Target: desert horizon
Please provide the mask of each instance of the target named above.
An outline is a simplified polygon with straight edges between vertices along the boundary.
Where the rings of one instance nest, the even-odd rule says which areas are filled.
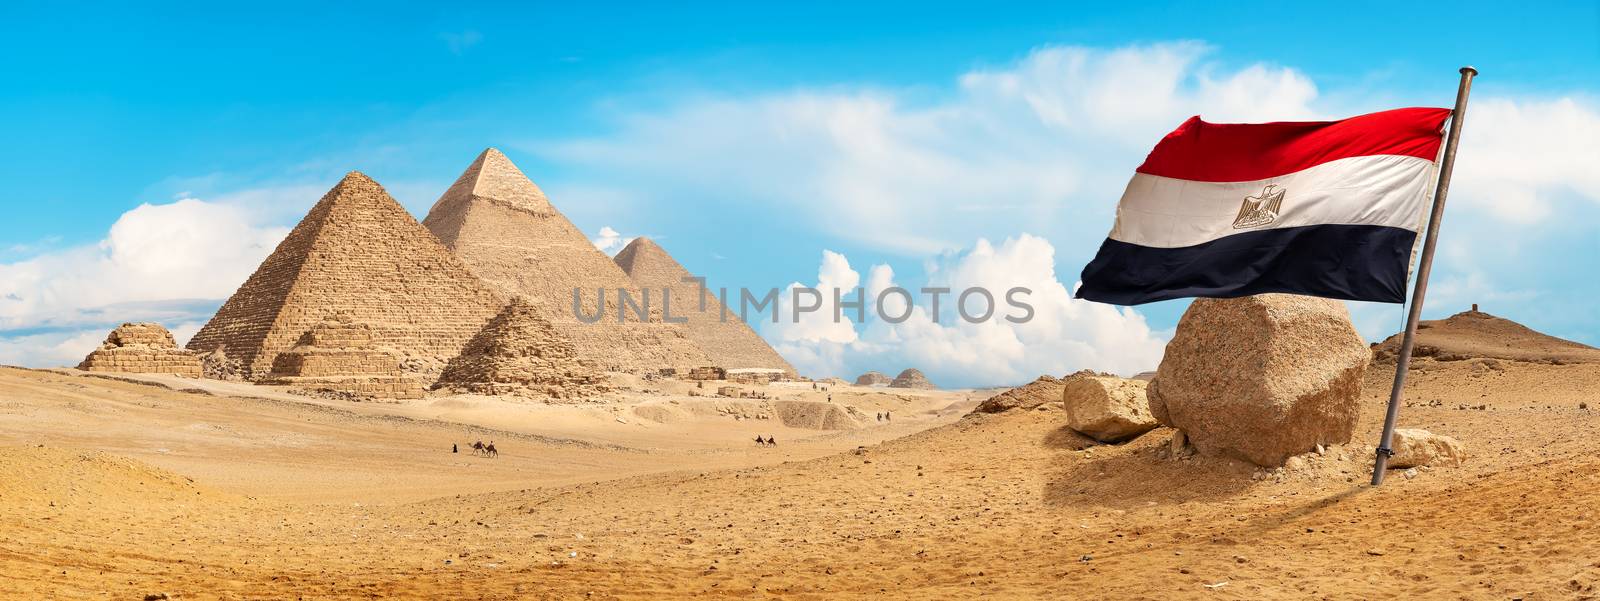
[[[1433,16],[1429,6],[1159,5],[568,6],[552,5],[89,6],[70,16],[43,3],[0,7],[0,44],[18,59],[0,92],[5,219],[0,220],[0,599],[265,599],[1600,599],[1600,321],[1595,246],[1600,237],[1600,8],[1588,1],[1517,5],[1465,2]]]

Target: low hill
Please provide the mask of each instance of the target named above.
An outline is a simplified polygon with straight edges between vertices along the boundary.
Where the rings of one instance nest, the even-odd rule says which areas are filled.
[[[1473,310],[1459,313],[1442,320],[1424,320],[1419,325],[1414,356],[1446,361],[1485,358],[1556,364],[1583,363],[1600,363],[1600,349],[1540,333],[1518,323],[1480,311]],[[1374,360],[1384,362],[1394,362],[1403,334],[1395,334],[1374,347]]]

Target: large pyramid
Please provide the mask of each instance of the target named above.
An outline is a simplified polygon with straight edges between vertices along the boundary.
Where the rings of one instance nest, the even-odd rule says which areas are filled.
[[[376,182],[359,172],[351,172],[325,195],[187,345],[189,349],[207,352],[224,346],[228,357],[240,360],[246,377],[266,377],[277,355],[293,346],[309,329],[326,320],[341,317],[370,326],[374,343],[401,352],[406,370],[433,375],[505,304],[507,297],[478,279]]]
[[[617,254],[614,261],[639,287],[649,289],[657,296],[662,289],[670,290],[671,316],[687,318],[688,337],[710,356],[714,364],[728,369],[749,368],[781,369],[791,374],[796,372],[770,345],[743,322],[735,311],[726,315],[714,288],[707,287],[704,311],[700,306],[701,289],[696,283],[683,281],[690,273],[661,247],[648,238],[638,237]]]
[[[617,290],[636,288],[626,274],[588,240],[505,155],[492,148],[484,151],[434,205],[422,223],[478,276],[511,295],[526,296],[575,347],[579,356],[606,370],[640,372],[711,365],[711,359],[688,339],[686,327],[660,322],[659,303],[652,299],[650,322],[641,322],[630,312],[624,322],[618,322]],[[586,314],[593,314],[597,289],[605,289],[605,315],[596,323],[583,323],[573,314],[573,290],[581,290]]]

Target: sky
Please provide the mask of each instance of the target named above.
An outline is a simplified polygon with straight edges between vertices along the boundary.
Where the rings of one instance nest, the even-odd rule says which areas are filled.
[[[808,376],[920,368],[943,385],[1007,384],[1088,367],[1128,373],[1153,369],[1187,302],[1116,308],[1070,299],[1079,272],[1109,231],[1117,197],[1150,146],[1190,115],[1237,122],[1336,118],[1402,106],[1450,106],[1461,64],[1479,68],[1425,317],[1444,317],[1472,304],[1554,335],[1600,345],[1600,169],[1600,4],[1590,3],[1455,3],[1446,11],[1388,2],[1092,5],[899,3],[756,6],[735,3],[640,7],[475,3],[469,7],[406,7],[391,3],[277,3],[266,9],[156,3],[84,5],[69,17],[45,3],[6,3],[0,10],[0,177],[0,364],[72,365],[122,320],[161,320],[182,339],[193,333],[316,200],[350,169],[372,175],[418,218],[484,147],[504,150],[575,224],[611,253],[632,236],[651,235],[691,270],[729,287],[942,285],[1035,286],[1039,316],[1029,323],[763,323],[757,329]],[[1353,303],[1352,319],[1374,341],[1401,328],[1401,306]]]

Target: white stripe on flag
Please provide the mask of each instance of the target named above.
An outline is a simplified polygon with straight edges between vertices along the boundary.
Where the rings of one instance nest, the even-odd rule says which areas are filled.
[[[1200,182],[1136,173],[1120,201],[1116,222],[1109,238],[1141,246],[1161,248],[1188,247],[1247,231],[1331,224],[1390,226],[1418,232],[1430,197],[1434,162],[1414,156],[1376,155],[1339,159],[1279,177],[1247,182]],[[1270,223],[1235,227],[1247,197],[1259,197],[1270,184],[1285,193]]]

